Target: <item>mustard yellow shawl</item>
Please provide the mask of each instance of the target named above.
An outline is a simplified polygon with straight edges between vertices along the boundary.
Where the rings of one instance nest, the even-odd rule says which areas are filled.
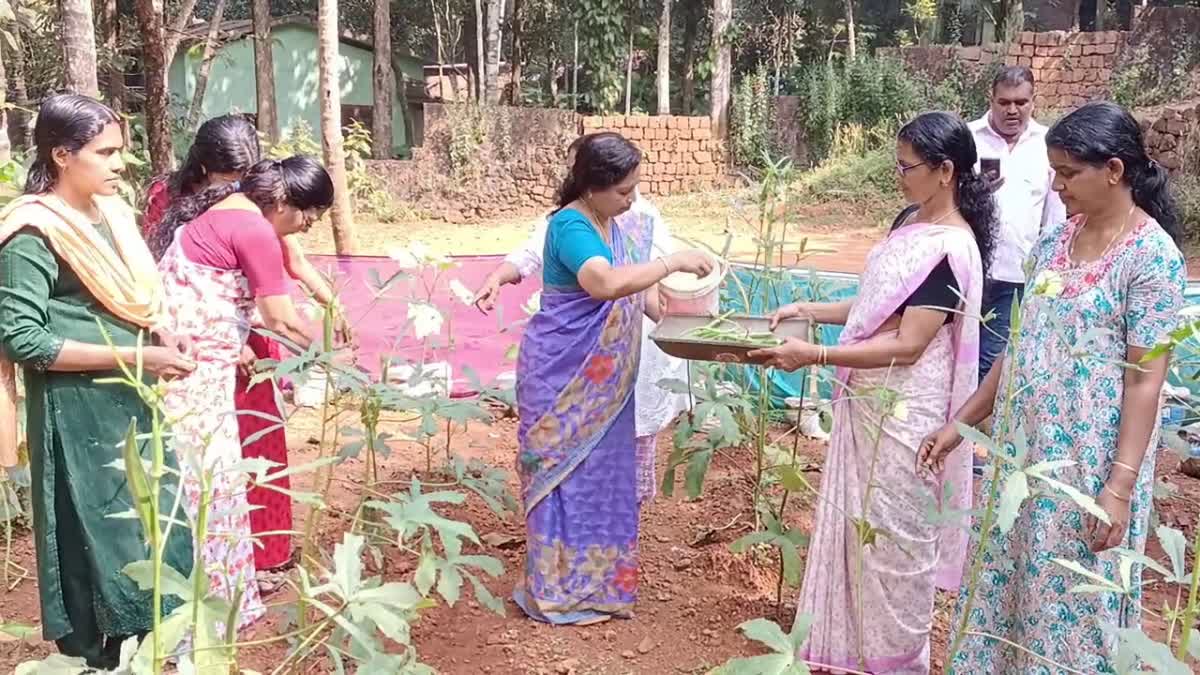
[[[152,328],[159,317],[162,294],[161,284],[156,264],[141,235],[132,209],[119,197],[95,197],[95,203],[112,234],[115,246],[110,244],[96,229],[90,219],[53,194],[20,196],[0,211],[0,246],[23,228],[30,227],[38,230],[55,253],[66,262],[97,301],[116,317],[144,328]],[[16,465],[18,448],[15,367],[0,351],[0,467]]]

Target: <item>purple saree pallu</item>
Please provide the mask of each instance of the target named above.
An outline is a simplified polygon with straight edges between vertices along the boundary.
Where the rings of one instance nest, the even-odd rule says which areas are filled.
[[[640,294],[614,301],[597,301],[581,290],[545,288],[539,309],[525,329],[518,358],[517,399],[520,417],[518,466],[527,528],[527,552],[524,578],[514,592],[514,600],[531,618],[555,624],[576,624],[632,615],[638,580],[638,516],[634,389],[640,353],[643,301]],[[623,234],[613,225],[613,265],[630,262],[642,238],[636,224]]]

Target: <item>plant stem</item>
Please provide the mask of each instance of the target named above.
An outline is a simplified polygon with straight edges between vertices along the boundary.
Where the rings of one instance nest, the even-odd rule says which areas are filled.
[[[1200,612],[1200,524],[1195,529],[1193,536],[1192,553],[1192,571],[1188,602],[1183,614],[1180,643],[1175,657],[1183,663],[1189,654],[1191,636],[1197,617]]]
[[[156,675],[161,675],[163,664],[161,631],[162,599],[162,574],[164,541],[162,541],[162,529],[158,514],[161,480],[163,473],[163,452],[162,423],[158,406],[150,405],[152,436],[151,442],[152,458],[152,469],[150,482],[152,525],[148,534],[152,558],[153,576],[152,603],[152,672]]]
[[[985,514],[980,524],[979,541],[972,562],[967,589],[967,596],[962,608],[960,623],[947,654],[944,672],[949,675],[954,657],[967,634],[967,629],[979,581],[983,568],[983,557],[991,538],[991,529],[994,523],[1001,482],[1002,462],[996,460],[992,477]],[[1005,361],[1008,368],[1004,408],[999,429],[1001,434],[1008,435],[1011,422],[1015,375],[1015,354],[1009,354]],[[1010,327],[1009,343],[1016,339],[1019,328],[1019,320]]]

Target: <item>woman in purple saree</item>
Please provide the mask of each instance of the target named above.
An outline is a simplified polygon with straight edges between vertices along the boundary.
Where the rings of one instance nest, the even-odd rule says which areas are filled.
[[[658,320],[657,282],[676,270],[706,275],[711,267],[710,258],[694,249],[651,260],[651,220],[624,219],[620,228],[613,219],[630,208],[639,180],[640,150],[618,134],[602,133],[586,137],[560,193],[559,208],[549,222],[545,245],[541,307],[524,330],[517,370],[518,435],[519,453],[517,460],[528,533],[525,576],[513,595],[519,606],[533,619],[558,624],[584,624],[632,615],[638,580],[638,503],[633,390],[638,367],[642,313]]]
[[[939,428],[977,386],[980,301],[996,220],[990,188],[976,172],[976,150],[970,131],[962,120],[948,113],[926,113],[903,126],[897,140],[897,168],[905,197],[914,205],[901,214],[888,237],[871,251],[854,300],[835,304],[793,304],[778,310],[775,320],[807,314],[819,323],[845,325],[838,345],[828,348],[794,340],[750,356],[765,364],[790,370],[816,364],[837,366],[839,387],[833,407],[833,430],[823,474],[798,614],[812,617],[812,628],[799,656],[818,668],[918,675],[929,673],[929,635],[936,587],[958,589],[968,541],[964,522],[940,526],[929,517],[929,503],[941,499],[945,483],[952,487],[950,503],[939,506],[944,513],[967,511],[971,504],[971,463],[968,453],[959,453],[940,476],[917,474],[916,454],[925,435]]]

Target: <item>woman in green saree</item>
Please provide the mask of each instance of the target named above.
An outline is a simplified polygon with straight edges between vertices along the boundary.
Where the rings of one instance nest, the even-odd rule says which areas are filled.
[[[151,331],[158,317],[161,289],[153,259],[141,238],[131,210],[117,195],[123,137],[117,114],[99,102],[75,94],[50,97],[40,109],[35,129],[36,154],[23,195],[0,212],[0,341],[5,363],[1,372],[11,377],[14,363],[23,368],[26,397],[26,428],[32,476],[33,514],[43,637],[55,641],[62,654],[84,658],[91,668],[115,668],[124,639],[145,634],[152,625],[152,600],[123,570],[129,564],[150,556],[140,520],[112,517],[133,507],[124,472],[108,466],[117,458],[131,419],[146,433],[150,412],[132,387],[96,381],[120,375],[119,363],[135,364],[138,332]],[[192,370],[191,360],[176,346],[150,345],[141,349],[146,378],[179,376]],[[164,562],[186,576],[190,574],[192,554],[190,531],[176,524],[164,552]],[[171,515],[174,496],[164,489],[159,512]],[[162,612],[173,610],[175,598],[167,597]]]

